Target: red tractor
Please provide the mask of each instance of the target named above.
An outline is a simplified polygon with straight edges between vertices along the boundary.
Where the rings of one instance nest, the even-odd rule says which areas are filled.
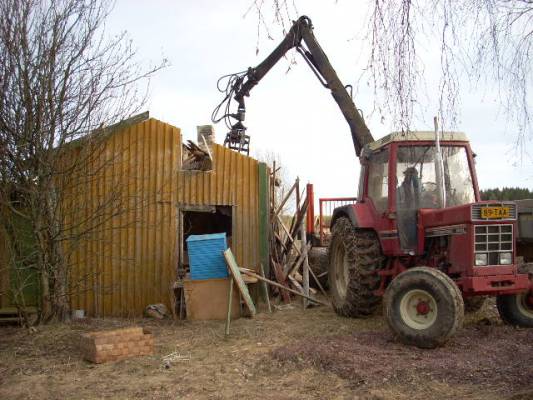
[[[302,16],[293,25],[284,39],[261,64],[242,73],[229,76],[225,100],[214,110],[213,123],[225,119],[230,130],[224,144],[235,150],[248,152],[250,140],[243,123],[245,116],[245,97],[288,50],[294,48],[299,52],[323,85],[330,90],[350,128],[355,151],[362,165],[357,203],[334,209],[331,225],[332,238],[329,248],[329,282],[335,311],[342,316],[361,317],[372,315],[384,298],[384,309],[389,326],[403,342],[429,348],[443,344],[461,326],[465,305],[469,308],[479,307],[486,295],[496,295],[498,308],[504,322],[533,328],[533,290],[531,264],[526,264],[519,270],[516,262],[517,206],[511,202],[481,202],[476,178],[474,158],[467,139],[463,133],[414,132],[394,133],[375,142],[346,88],[341,82],[315,37],[310,19]],[[230,103],[234,98],[238,104],[237,113],[230,113]],[[216,118],[219,110],[224,110],[222,117]]]
[[[371,315],[384,297],[384,311],[389,326],[402,341],[422,347],[434,347],[443,343],[461,326],[465,307],[478,308],[486,295],[497,296],[498,311],[506,323],[533,328],[533,285],[528,276],[527,264],[521,272],[516,263],[517,206],[511,202],[480,201],[473,154],[465,135],[460,133],[444,133],[440,142],[440,163],[433,132],[413,132],[405,134],[393,134],[365,146],[361,158],[362,169],[357,203],[334,209],[331,226],[329,283],[336,312],[342,315],[356,317]]]

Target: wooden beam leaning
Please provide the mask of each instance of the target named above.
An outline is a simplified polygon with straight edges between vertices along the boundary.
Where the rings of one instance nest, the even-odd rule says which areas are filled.
[[[247,287],[240,272],[239,266],[238,265],[230,248],[229,248],[223,252],[225,260],[232,277],[235,281],[244,300],[249,310],[252,317],[256,314],[256,309]]]
[[[330,304],[317,299],[310,296],[307,296],[297,291],[284,286],[276,282],[270,280],[245,269],[240,270],[245,274],[256,277],[259,281],[260,280],[264,281],[269,284],[276,287],[281,288],[291,293],[304,297],[313,302],[324,305],[329,307],[331,305]]]
[[[274,213],[274,216],[277,216],[292,194],[296,187],[296,182],[291,188],[287,194],[283,199],[277,208]]]
[[[294,242],[294,239],[289,231],[289,230],[285,225],[279,215],[276,215],[276,218],[281,226],[287,237],[290,242]]]
[[[271,261],[276,279],[280,282],[284,282],[286,281],[286,277],[283,272],[282,267],[273,259],[271,259]],[[290,297],[288,293],[285,289],[285,286],[281,285],[280,295],[285,303],[290,303]]]
[[[309,271],[308,254],[308,250],[305,227],[303,221],[303,217],[300,226],[300,237],[302,248],[301,253],[301,257],[303,260],[303,265],[302,272],[303,280],[302,284],[304,293],[305,295],[309,296]],[[304,298],[303,304],[304,310],[308,305],[307,299]]]
[[[291,266],[290,267],[288,263],[286,266],[288,268],[284,269],[285,276],[289,276],[291,274],[295,271],[298,270],[304,261],[304,256],[303,258],[302,253],[298,253],[300,254],[295,263]],[[306,245],[306,246],[309,250],[310,245]]]
[[[318,278],[315,274],[310,265],[309,267],[309,271],[323,295],[327,298],[329,298],[328,294],[327,293],[321,284]]]

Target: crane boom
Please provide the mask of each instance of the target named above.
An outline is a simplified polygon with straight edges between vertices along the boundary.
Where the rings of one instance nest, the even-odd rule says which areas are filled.
[[[242,123],[245,118],[245,97],[249,96],[250,92],[271,69],[290,49],[295,48],[304,58],[324,87],[330,89],[332,95],[349,125],[356,154],[359,156],[362,149],[366,144],[375,141],[347,90],[338,77],[329,60],[314,36],[311,20],[305,16],[301,16],[293,25],[281,43],[259,64],[254,68],[249,68],[245,73],[234,80],[230,93],[238,104],[238,111],[235,115],[227,113],[217,121],[213,118],[214,122],[218,122],[224,117],[230,117],[236,119],[236,123],[232,125],[225,142],[232,148],[242,149],[242,145],[250,139],[245,135],[246,128]],[[306,47],[302,46],[303,41]]]

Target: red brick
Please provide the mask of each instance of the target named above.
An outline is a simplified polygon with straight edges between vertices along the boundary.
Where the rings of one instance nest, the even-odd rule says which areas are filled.
[[[94,332],[81,335],[80,347],[86,360],[97,363],[101,363],[116,360],[123,359],[131,356],[153,354],[154,337],[149,331],[143,332],[142,327],[130,327],[108,331]]]

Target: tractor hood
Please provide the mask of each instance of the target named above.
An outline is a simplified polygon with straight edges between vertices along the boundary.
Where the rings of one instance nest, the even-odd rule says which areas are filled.
[[[470,204],[438,209],[419,209],[419,224],[425,227],[445,226],[473,222],[489,222],[516,221],[517,213],[516,204],[513,202],[483,201]]]

